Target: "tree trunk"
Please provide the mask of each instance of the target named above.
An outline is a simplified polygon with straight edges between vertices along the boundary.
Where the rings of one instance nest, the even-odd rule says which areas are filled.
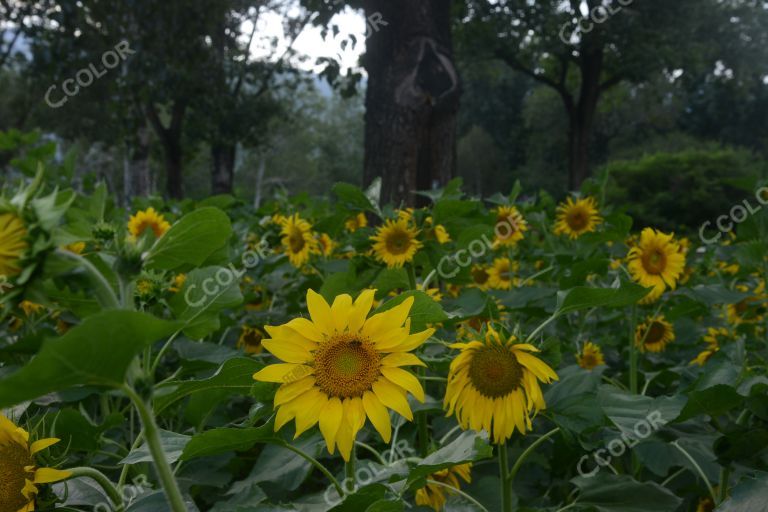
[[[182,154],[181,145],[179,141],[174,141],[169,144],[164,146],[165,151],[166,183],[166,188],[168,196],[173,199],[179,199],[183,198],[183,177]]]
[[[212,185],[211,183],[212,194],[233,194],[234,185],[234,171],[236,155],[236,146],[227,144],[216,144],[211,147],[212,169]]]
[[[147,197],[151,192],[150,159],[150,130],[143,118],[136,130],[136,135],[129,149],[130,154],[126,166],[126,174],[124,181],[126,204],[130,204],[132,197]]]
[[[444,184],[456,174],[456,125],[460,94],[459,78],[453,60],[449,2],[442,0],[365,0],[364,7],[369,20],[381,20],[372,24],[372,33],[368,40],[364,64],[369,76],[366,103],[364,185],[368,186],[377,176],[382,178],[381,203],[413,205],[419,204],[414,191],[431,189]]]
[[[182,131],[183,123],[186,112],[186,103],[179,101],[175,101],[171,109],[171,118],[169,126],[165,127],[161,121],[155,105],[151,102],[146,105],[146,114],[160,141],[164,151],[166,175],[166,192],[170,198],[179,199],[183,198],[183,168]]]
[[[580,58],[581,83],[577,105],[569,109],[569,186],[571,190],[578,190],[586,179],[590,177],[591,173],[589,162],[590,145],[594,121],[601,92],[601,78],[603,67],[603,51],[602,46],[590,48],[592,41],[588,40]]]

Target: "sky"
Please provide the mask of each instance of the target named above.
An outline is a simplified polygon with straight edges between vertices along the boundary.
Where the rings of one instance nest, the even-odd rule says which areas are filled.
[[[340,60],[343,70],[358,66],[360,55],[364,52],[365,44],[366,21],[362,12],[346,7],[344,11],[333,18],[332,23],[336,23],[340,29],[340,33],[335,38],[331,32],[326,39],[322,38],[320,27],[307,26],[292,46],[299,54],[309,57],[304,61],[294,60],[294,64],[300,68],[310,71],[317,71],[325,66],[315,65],[317,57],[328,57]],[[251,55],[257,59],[268,57],[273,54],[270,43],[274,38],[278,43],[278,51],[274,54],[277,58],[284,53],[290,42],[286,39],[282,24],[285,14],[277,12],[269,12],[260,14],[257,24],[257,32],[251,47]],[[342,49],[342,42],[347,39],[350,34],[357,38],[357,45],[353,48],[351,44]],[[243,33],[249,33],[253,26],[250,22],[246,22],[243,28]],[[295,15],[296,11],[288,13]]]

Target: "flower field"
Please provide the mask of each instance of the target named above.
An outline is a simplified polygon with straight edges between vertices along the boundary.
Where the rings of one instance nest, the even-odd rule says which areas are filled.
[[[86,196],[49,187],[39,177],[0,197],[0,512],[43,510],[147,512],[166,511],[439,511],[758,512],[768,510],[768,325],[766,284],[768,216],[758,211],[724,234],[674,233],[634,223],[620,205],[606,204],[603,188],[591,181],[561,203],[545,194],[497,194],[485,201],[465,196],[458,181],[426,194],[421,208],[379,207],[375,191],[338,183],[328,199],[299,196],[274,200],[256,209],[228,195],[174,202],[140,198],[129,211],[116,205],[102,184]]]

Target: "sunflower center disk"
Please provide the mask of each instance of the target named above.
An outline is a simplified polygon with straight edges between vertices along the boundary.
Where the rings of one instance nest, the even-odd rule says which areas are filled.
[[[318,387],[329,396],[341,398],[360,397],[365,391],[370,390],[372,385],[380,377],[380,363],[381,357],[371,342],[351,337],[339,337],[322,344],[315,354],[315,376]]]
[[[475,351],[469,369],[469,377],[472,383],[481,394],[490,398],[497,398],[505,396],[521,386],[523,371],[522,367],[513,353],[501,347],[486,347]]]
[[[643,266],[648,273],[658,275],[662,273],[666,267],[666,254],[662,251],[658,249],[654,249],[643,254],[642,260]]]
[[[0,445],[0,512],[16,512],[28,503],[22,494],[22,490],[25,484],[25,479],[30,477],[31,475],[25,472],[24,468],[34,464],[27,450],[19,444],[11,443],[5,446]]]
[[[305,242],[303,234],[300,230],[294,229],[291,233],[288,240],[290,248],[293,253],[298,253],[304,248]]]
[[[666,332],[666,329],[664,325],[658,322],[653,322],[649,328],[648,332],[645,339],[645,344],[655,344],[661,342]]]
[[[575,231],[580,231],[587,227],[588,222],[588,218],[585,212],[578,210],[572,212],[568,214],[567,219],[568,226]]]
[[[398,255],[406,252],[410,245],[410,235],[403,231],[398,230],[391,233],[386,240],[386,245],[388,252]]]
[[[486,283],[489,277],[488,273],[482,269],[474,269],[471,271],[474,282],[481,285]]]

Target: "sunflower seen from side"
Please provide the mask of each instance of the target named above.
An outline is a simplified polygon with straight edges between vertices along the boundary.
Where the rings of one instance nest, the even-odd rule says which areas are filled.
[[[21,271],[20,260],[28,247],[26,239],[28,233],[23,221],[20,217],[12,213],[0,214],[0,276],[10,277],[16,275]]]
[[[488,284],[490,288],[504,290],[510,290],[514,284],[516,285],[520,280],[512,275],[519,270],[519,263],[508,258],[504,257],[495,259],[492,265],[488,271]]]
[[[490,434],[494,443],[501,444],[511,437],[516,428],[523,435],[532,429],[531,416],[546,407],[539,382],[548,383],[559,379],[554,370],[534,355],[540,350],[530,344],[518,343],[514,335],[505,340],[488,324],[484,339],[461,343],[455,343],[450,346],[461,351],[451,362],[444,404],[448,416],[454,415],[462,429],[485,430]]]
[[[467,483],[471,483],[471,462],[450,467],[436,472],[429,475],[427,479],[427,485],[417,490],[415,494],[415,501],[417,505],[433,508],[432,509],[436,512],[443,510],[448,496],[456,494],[456,490],[460,490],[461,486],[460,479]]]
[[[641,233],[639,241],[628,253],[628,269],[634,281],[647,288],[652,288],[651,292],[639,302],[642,304],[648,304],[657,300],[667,288],[674,290],[685,268],[686,258],[672,234],[666,234],[651,228],[645,228]]]
[[[22,428],[17,426],[0,413],[0,512],[29,512],[35,510],[35,499],[39,491],[37,485],[57,482],[69,478],[72,473],[51,468],[38,468],[35,458],[36,454],[60,441],[57,438],[43,439],[30,443],[30,434]]]
[[[310,319],[297,318],[283,325],[265,327],[271,338],[261,341],[264,348],[284,362],[268,366],[253,376],[257,381],[281,383],[274,400],[276,411],[275,431],[294,419],[297,437],[318,423],[329,451],[332,455],[337,447],[344,460],[349,461],[355,438],[368,419],[387,444],[391,438],[390,408],[410,421],[414,419],[407,397],[409,393],[420,401],[424,402],[424,391],[418,379],[402,367],[426,365],[411,352],[422,344],[435,332],[433,328],[412,334],[409,315],[414,299],[410,297],[388,310],[369,316],[374,299],[375,290],[365,290],[354,300],[348,294],[338,295],[330,306],[322,296],[310,289],[306,294]]]
[[[128,230],[133,239],[138,238],[148,230],[152,232],[156,238],[159,238],[169,230],[171,226],[165,219],[163,215],[157,212],[154,208],[151,207],[146,210],[140,211],[129,218],[128,226]]]
[[[675,340],[675,334],[673,325],[665,319],[663,315],[653,317],[649,317],[645,322],[641,323],[636,327],[635,334],[635,344],[641,351],[646,352],[659,353],[664,351],[668,345]]]
[[[580,367],[588,370],[592,370],[598,366],[605,365],[604,357],[601,348],[597,345],[588,341],[584,343],[584,344],[580,352],[576,356],[577,362]]]
[[[366,215],[361,212],[350,218],[345,221],[345,229],[349,232],[353,233],[359,229],[368,226],[368,221]]]
[[[576,239],[585,234],[596,230],[597,226],[601,224],[603,220],[599,213],[597,204],[594,198],[590,197],[575,200],[569,196],[564,203],[559,204],[556,210],[556,216],[554,229],[554,233],[560,235],[565,235],[572,239]]]
[[[284,251],[288,257],[290,262],[294,267],[299,268],[303,267],[310,259],[313,254],[319,254],[320,250],[320,246],[312,231],[312,225],[306,220],[300,217],[298,213],[288,217],[283,217],[280,222],[281,230],[281,242]]]
[[[405,264],[411,262],[417,252],[423,245],[417,238],[419,232],[415,227],[411,226],[406,218],[400,218],[396,220],[389,219],[377,229],[376,234],[370,239],[374,242],[373,249],[375,255],[378,260],[386,264],[388,268],[400,268]]]
[[[519,210],[514,206],[501,206],[495,210],[496,218],[494,247],[508,247],[515,246],[519,241],[523,239],[527,230],[528,232],[528,225]]]
[[[708,327],[706,333],[703,337],[703,341],[706,343],[707,347],[694,358],[690,363],[692,365],[696,364],[697,365],[702,366],[713,356],[719,351],[722,344],[732,338],[732,334],[727,328],[721,327]]]

